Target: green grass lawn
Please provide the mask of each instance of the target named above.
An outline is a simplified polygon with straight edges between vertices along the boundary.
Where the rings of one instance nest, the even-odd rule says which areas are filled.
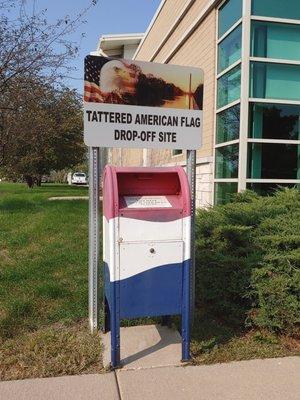
[[[79,195],[87,195],[87,188],[45,184],[41,188],[27,189],[26,185],[0,183],[0,358],[0,379],[14,379],[35,376],[51,376],[63,374],[73,374],[99,370],[101,366],[99,337],[90,335],[87,326],[87,260],[88,256],[87,239],[88,204],[87,200],[69,201],[48,201],[50,196]]]
[[[24,184],[14,184],[0,183],[0,379],[3,380],[85,373],[102,371],[101,358],[101,345],[99,335],[92,336],[88,329],[87,314],[88,310],[87,279],[88,245],[88,204],[87,200],[65,201],[49,201],[48,198],[54,196],[87,195],[87,188],[45,184],[41,188],[28,189]],[[196,316],[192,337],[193,362],[197,364],[220,362],[252,358],[281,356],[299,354],[299,342],[291,338],[274,336],[267,332],[239,332],[233,327],[206,317],[199,311]]]

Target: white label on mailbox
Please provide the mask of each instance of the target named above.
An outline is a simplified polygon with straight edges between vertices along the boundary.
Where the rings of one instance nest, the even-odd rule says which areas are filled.
[[[125,196],[125,201],[128,208],[170,208],[172,207],[170,203],[165,196]]]

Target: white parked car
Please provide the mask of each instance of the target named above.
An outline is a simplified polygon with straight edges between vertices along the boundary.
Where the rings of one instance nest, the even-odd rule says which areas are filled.
[[[73,184],[82,185],[86,185],[87,183],[87,178],[85,173],[77,172],[75,172],[72,176],[72,178],[71,183]]]

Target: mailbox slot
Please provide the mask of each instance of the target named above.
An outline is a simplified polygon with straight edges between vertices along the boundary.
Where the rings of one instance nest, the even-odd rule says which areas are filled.
[[[173,172],[151,173],[117,173],[119,199],[119,230],[120,238],[124,241],[153,240],[178,240],[182,239],[183,233],[183,223],[182,216],[184,208],[187,205],[184,203],[178,172]]]
[[[123,172],[117,172],[118,192],[119,196],[130,195],[178,195],[181,191],[179,178],[178,173],[172,172],[153,173],[133,172],[129,173]]]

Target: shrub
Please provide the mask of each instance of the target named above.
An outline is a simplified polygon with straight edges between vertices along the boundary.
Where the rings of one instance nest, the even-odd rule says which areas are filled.
[[[299,333],[300,316],[300,192],[294,188],[277,191],[274,196],[261,197],[254,193],[249,191],[236,195],[232,203],[222,206],[216,206],[208,210],[199,210],[196,217],[196,297],[197,307],[203,309],[206,314],[240,326],[256,326],[276,331],[294,334]]]

